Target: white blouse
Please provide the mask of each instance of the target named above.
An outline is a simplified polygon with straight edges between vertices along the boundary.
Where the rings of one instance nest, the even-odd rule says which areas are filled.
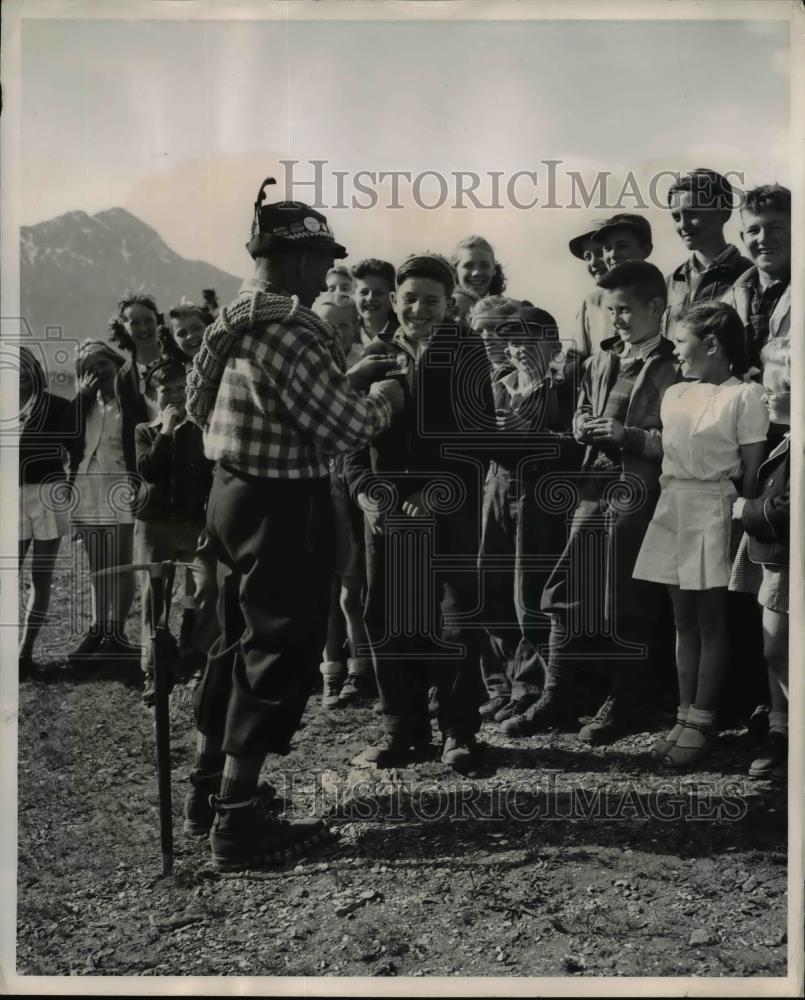
[[[698,382],[679,383],[668,388],[661,403],[662,438],[664,454],[662,466],[662,474],[672,478],[712,481],[739,476],[742,468],[740,446],[765,441],[769,425],[768,412],[762,400],[763,388],[756,383],[743,381],[733,376],[720,385]]]

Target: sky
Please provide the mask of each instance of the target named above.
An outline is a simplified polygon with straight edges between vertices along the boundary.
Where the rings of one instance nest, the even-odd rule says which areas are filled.
[[[588,288],[583,267],[567,252],[567,240],[615,209],[547,208],[547,160],[557,160],[557,201],[567,204],[569,171],[579,171],[589,188],[598,171],[609,171],[612,198],[632,170],[644,199],[657,172],[705,166],[742,173],[745,187],[773,180],[790,184],[788,23],[777,21],[427,21],[409,18],[399,21],[267,21],[29,20],[22,25],[22,224],[31,224],[78,208],[90,213],[121,205],[155,228],[174,250],[244,277],[252,267],[244,248],[256,189],[267,174],[285,177],[279,160],[299,160],[298,176],[312,177],[311,159],[325,159],[325,202],[335,204],[333,171],[347,171],[347,201],[357,170],[437,171],[448,177],[449,204],[432,212],[415,206],[405,184],[402,210],[387,209],[389,186],[377,184],[379,207],[323,209],[353,261],[372,254],[399,263],[408,252],[428,248],[448,252],[459,238],[478,231],[492,242],[509,278],[509,291],[552,310],[564,323]],[[449,173],[474,170],[484,177],[478,195],[488,201],[493,170],[503,177],[503,208],[450,208],[456,186]],[[645,211],[654,228],[655,261],[665,273],[685,257],[663,207]],[[516,171],[537,171],[537,186],[522,178],[514,189],[522,202],[540,196],[538,206],[517,210],[505,195],[505,185]],[[732,220],[727,235],[738,241],[738,221]],[[433,184],[422,188],[422,197],[435,199]]]

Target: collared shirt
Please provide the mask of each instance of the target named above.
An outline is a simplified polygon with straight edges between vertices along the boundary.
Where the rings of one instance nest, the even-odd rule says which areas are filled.
[[[758,353],[769,338],[771,316],[790,282],[790,279],[772,281],[764,287],[760,284],[759,276],[752,284],[749,318],[752,329],[752,344]]]
[[[656,350],[663,337],[659,334],[658,335],[646,341],[634,344],[623,342],[623,348],[615,351],[622,361],[639,359],[645,361],[652,352]]]
[[[702,265],[695,253],[688,258],[670,274],[666,281],[668,292],[668,307],[672,310],[682,309],[694,302],[719,298],[734,282],[738,277],[751,267],[751,262],[740,254],[739,250],[733,244],[727,244],[722,252],[708,265]]]
[[[359,330],[361,346],[367,347],[373,340],[378,339],[391,340],[394,332],[397,328],[393,314],[386,322],[381,330],[375,333],[365,327],[361,317]]]
[[[261,325],[241,335],[228,357],[204,440],[206,457],[225,463],[249,475],[270,478],[319,478],[328,475],[328,455],[359,447],[388,426],[393,413],[385,397],[357,395],[344,373],[345,361],[338,337],[323,324],[320,332],[300,324],[272,323]],[[255,279],[244,284],[242,290],[259,289],[281,295],[266,282]]]

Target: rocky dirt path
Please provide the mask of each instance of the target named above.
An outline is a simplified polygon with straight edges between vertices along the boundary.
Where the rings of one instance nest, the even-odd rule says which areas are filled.
[[[354,758],[379,732],[379,721],[369,708],[323,714],[313,700],[290,756],[265,776],[291,796],[295,814],[326,811],[339,835],[332,846],[294,866],[240,877],[218,877],[211,868],[206,845],[184,841],[178,828],[183,787],[190,764],[190,705],[186,688],[172,695],[174,812],[177,823],[175,876],[161,878],[152,718],[139,704],[139,691],[107,676],[78,680],[55,660],[20,688],[19,767],[18,972],[31,975],[560,976],[783,976],[786,971],[786,812],[783,792],[743,779],[752,752],[741,733],[727,731],[706,771],[681,778],[658,773],[646,753],[657,733],[642,733],[605,750],[585,750],[567,733],[508,743],[486,726],[487,760],[479,776],[464,780],[435,762],[394,774],[358,768]]]

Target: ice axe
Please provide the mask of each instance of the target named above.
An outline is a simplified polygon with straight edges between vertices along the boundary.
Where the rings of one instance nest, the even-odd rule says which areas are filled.
[[[126,572],[143,571],[148,573],[151,584],[150,588],[153,660],[155,695],[155,719],[162,867],[163,875],[171,875],[173,870],[173,835],[171,781],[169,699],[173,679],[170,675],[170,667],[167,661],[166,652],[172,644],[169,622],[173,584],[176,568],[198,569],[193,563],[167,560],[166,561],[120,565],[96,572],[94,576],[115,575]],[[160,587],[164,595],[162,613],[157,621],[155,611],[155,595]]]

